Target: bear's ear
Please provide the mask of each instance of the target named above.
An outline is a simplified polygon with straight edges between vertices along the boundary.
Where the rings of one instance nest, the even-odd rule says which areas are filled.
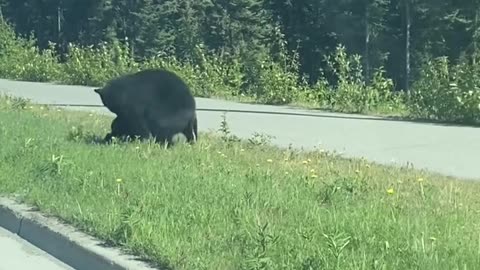
[[[101,95],[101,90],[103,89],[99,88],[95,88],[94,91],[95,92],[100,95]]]

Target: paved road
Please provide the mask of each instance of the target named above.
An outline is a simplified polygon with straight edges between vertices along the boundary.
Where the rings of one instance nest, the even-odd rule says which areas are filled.
[[[37,248],[28,242],[16,235],[0,227],[0,270],[72,270],[74,269],[61,262],[45,252]]]
[[[348,157],[363,157],[380,163],[403,165],[407,162],[413,163],[416,168],[422,168],[458,177],[480,180],[480,128],[447,126],[430,124],[395,121],[372,117],[319,112],[273,106],[244,104],[201,98],[197,98],[198,108],[273,112],[277,114],[260,114],[228,112],[227,121],[233,133],[241,137],[249,137],[255,132],[270,134],[275,136],[274,143],[280,146],[293,146],[308,149],[319,148],[339,152]],[[18,96],[29,98],[36,102],[54,104],[79,104],[102,105],[98,95],[92,91],[93,87],[56,85],[44,83],[20,82],[0,79],[0,92],[8,93]],[[219,129],[222,112],[208,111],[199,111],[199,130]],[[82,108],[88,110],[93,110],[110,114],[105,108]],[[312,116],[286,115],[281,113],[309,114]],[[77,106],[72,109],[82,109]]]

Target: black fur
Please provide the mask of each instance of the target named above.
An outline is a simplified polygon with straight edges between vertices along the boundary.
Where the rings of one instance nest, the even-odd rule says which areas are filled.
[[[135,132],[132,132],[132,128],[129,126],[127,122],[123,121],[118,117],[117,117],[112,121],[111,126],[111,132],[106,135],[104,139],[105,142],[111,142],[114,136],[116,138],[124,141],[128,139],[135,139]]]
[[[198,131],[195,100],[189,88],[183,80],[173,72],[159,69],[149,69],[117,78],[110,81],[104,88],[93,89],[100,97],[104,105],[117,116],[112,123],[112,132],[105,137],[106,142],[110,140],[112,136],[119,137],[137,137],[144,139],[153,136],[157,142],[165,142],[172,143],[172,137],[178,133],[183,133],[186,137],[188,142],[193,143],[198,139]]]

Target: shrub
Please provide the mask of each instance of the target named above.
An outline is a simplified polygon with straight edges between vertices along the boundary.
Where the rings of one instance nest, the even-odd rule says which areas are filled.
[[[360,55],[348,55],[344,46],[338,45],[334,53],[325,58],[335,82],[328,82],[323,73],[318,81],[310,85],[306,83],[306,78],[300,74],[300,68],[297,52],[289,53],[286,49],[286,44],[281,33],[277,33],[278,38],[275,44],[275,54],[266,49],[245,45],[235,52],[219,54],[207,51],[201,44],[195,47],[191,59],[179,59],[170,53],[163,52],[147,59],[135,60],[128,42],[101,43],[94,46],[78,46],[70,43],[65,63],[61,63],[54,52],[55,44],[50,43],[47,49],[41,50],[35,45],[36,41],[33,36],[23,37],[17,36],[11,26],[4,21],[0,21],[0,76],[9,79],[36,81],[58,81],[62,83],[98,86],[117,76],[147,68],[160,67],[175,71],[187,81],[196,96],[205,97],[223,97],[246,96],[261,103],[272,104],[304,103],[343,112],[400,112],[415,117],[448,121],[475,123],[479,122],[480,99],[479,80],[480,65],[475,56],[452,65],[444,57],[427,61],[422,70],[409,95],[394,92],[393,81],[385,76],[384,68],[380,68],[374,73],[370,83],[365,83]]]
[[[60,66],[58,65],[58,61],[54,53],[53,47],[53,43],[49,44],[49,47],[41,52],[35,45],[35,39],[32,37],[26,38],[17,36],[10,25],[0,18],[0,76],[6,78],[33,81],[38,81],[42,82],[47,81],[53,81],[59,78],[60,70]]]
[[[357,112],[367,112],[389,104],[395,105],[400,101],[394,98],[393,91],[393,81],[385,77],[385,73],[382,68],[378,69],[373,75],[372,81],[368,86],[364,79],[360,55],[347,55],[345,47],[341,45],[338,45],[334,54],[326,58],[327,63],[334,76],[337,78],[337,86],[326,93],[325,97],[329,102],[331,107],[342,111]]]
[[[440,57],[427,61],[424,65],[419,78],[414,84],[408,100],[408,106],[413,115],[417,117],[443,121],[452,121],[466,123],[480,123],[480,78],[479,74],[480,70],[480,64],[475,61],[464,60],[457,64],[450,64],[446,57]]]

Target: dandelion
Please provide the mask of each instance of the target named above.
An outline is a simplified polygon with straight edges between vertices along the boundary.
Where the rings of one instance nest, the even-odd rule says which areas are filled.
[[[317,178],[319,176],[317,174],[313,174],[309,177],[313,178]]]
[[[394,194],[394,189],[393,188],[389,188],[388,190],[387,188],[387,193],[391,195]]]
[[[289,175],[289,172],[285,172],[285,175]]]
[[[269,163],[272,163],[274,161],[271,159],[267,159],[268,164]]]
[[[310,171],[311,173],[315,173],[315,169],[312,168]]]
[[[116,181],[117,183],[121,183],[123,180],[121,178],[117,178]]]
[[[355,173],[359,174],[360,172],[361,171],[357,169],[356,168]]]
[[[424,180],[424,179],[420,177],[420,178],[417,179],[418,182],[423,182]]]
[[[308,162],[309,161],[305,160],[302,162],[304,165],[308,164]]]
[[[242,147],[242,149],[240,149],[240,152],[244,152],[245,151]]]

